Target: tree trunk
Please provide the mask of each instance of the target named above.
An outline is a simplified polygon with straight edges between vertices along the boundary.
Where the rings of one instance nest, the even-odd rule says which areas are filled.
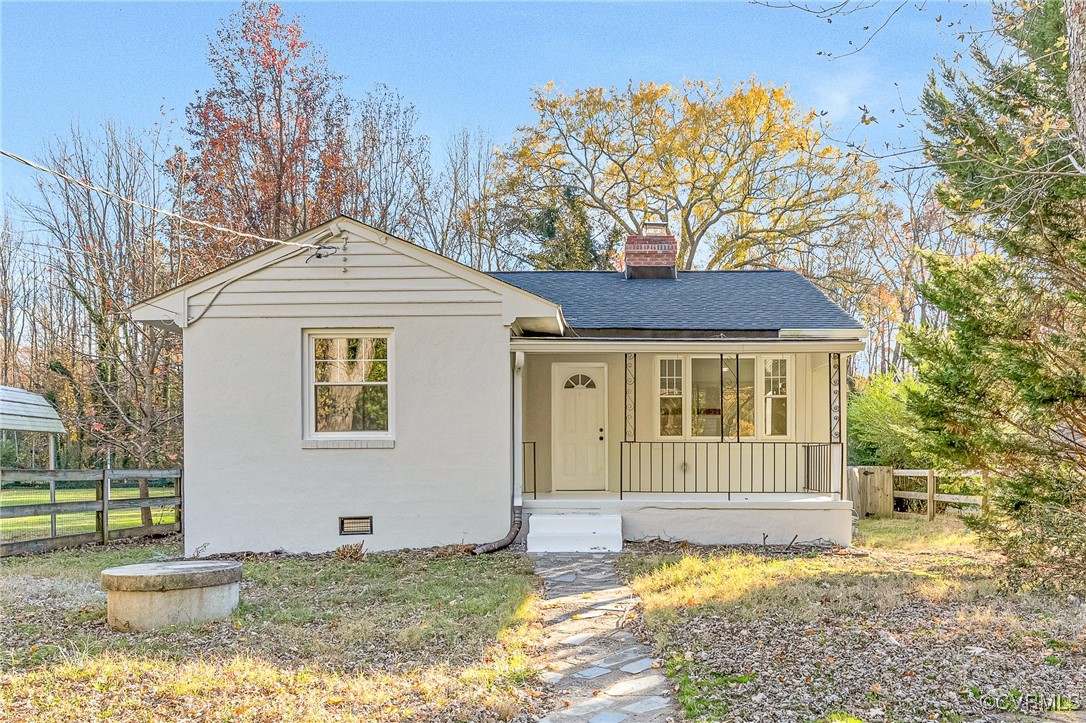
[[[1080,151],[1086,156],[1086,0],[1064,0],[1064,9],[1067,27],[1069,56],[1068,91],[1071,104],[1074,124],[1080,146]]]
[[[139,478],[138,483],[138,493],[141,500],[149,499],[149,484],[147,478]],[[153,517],[150,507],[141,507],[141,526],[151,526],[153,523]]]

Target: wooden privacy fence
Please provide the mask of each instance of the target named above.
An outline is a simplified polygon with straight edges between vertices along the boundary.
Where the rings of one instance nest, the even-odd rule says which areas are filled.
[[[103,543],[122,538],[171,533],[181,531],[182,474],[180,469],[115,470],[28,470],[0,469],[0,556],[51,550],[94,542]],[[144,508],[150,511],[150,525],[145,521]]]
[[[955,494],[939,492],[940,477],[967,478],[978,478],[982,490],[987,490],[987,475],[979,471],[966,471],[951,473],[940,473],[932,469],[921,470],[895,469],[888,467],[862,466],[848,468],[847,474],[846,497],[853,501],[855,512],[862,518],[871,515],[883,517],[925,517],[929,520],[934,520],[941,504],[944,511],[950,506],[959,505],[982,507],[985,503],[982,495]],[[902,480],[922,480],[922,490],[898,489]],[[909,510],[909,501],[923,502],[923,513],[919,514]]]

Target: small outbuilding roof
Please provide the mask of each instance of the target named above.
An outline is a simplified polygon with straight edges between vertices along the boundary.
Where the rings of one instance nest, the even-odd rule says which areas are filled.
[[[622,329],[708,331],[842,330],[862,332],[862,326],[798,272],[784,270],[680,271],[675,279],[626,279],[621,272],[565,271],[497,272],[491,276],[560,305],[566,322],[575,329]]]
[[[15,387],[0,386],[0,429],[11,430],[63,433],[65,429],[55,408],[41,396]]]

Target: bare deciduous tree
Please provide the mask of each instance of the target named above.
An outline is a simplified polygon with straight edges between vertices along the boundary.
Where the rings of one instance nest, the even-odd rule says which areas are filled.
[[[40,200],[23,206],[29,216],[51,239],[44,257],[48,279],[45,303],[38,307],[35,323],[39,328],[34,363],[49,370],[42,382],[52,387],[68,425],[77,431],[77,442],[91,446],[83,455],[106,449],[117,462],[145,468],[180,455],[180,351],[178,338],[154,327],[132,323],[128,311],[131,305],[176,284],[184,278],[185,252],[176,223],[160,213],[112,199],[49,176],[41,184]],[[148,132],[123,131],[107,123],[96,135],[73,129],[69,138],[59,139],[46,151],[49,166],[155,208],[169,208],[176,193],[172,180],[163,172],[172,149],[163,128]],[[144,507],[144,524],[150,524],[150,510]]]

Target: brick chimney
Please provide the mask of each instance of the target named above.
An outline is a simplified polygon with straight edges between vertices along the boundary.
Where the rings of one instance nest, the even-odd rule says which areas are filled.
[[[625,279],[677,279],[677,254],[678,246],[676,238],[668,233],[667,222],[645,222],[642,226],[640,235],[632,235],[627,237],[624,254],[625,266]]]

